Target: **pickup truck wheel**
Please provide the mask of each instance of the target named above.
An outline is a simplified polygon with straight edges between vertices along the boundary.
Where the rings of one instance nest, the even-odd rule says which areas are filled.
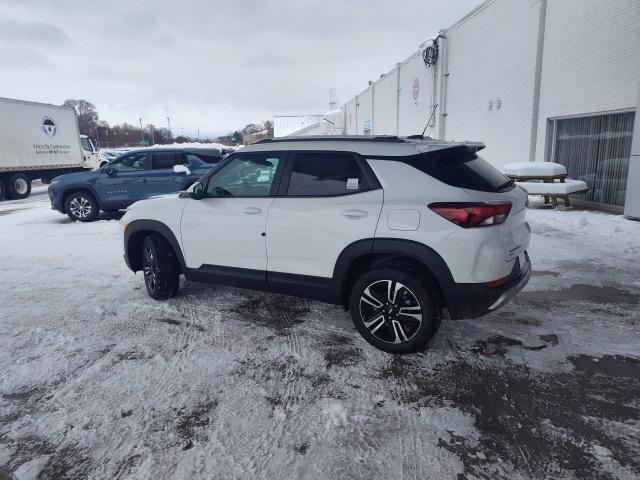
[[[352,290],[350,302],[350,310],[355,326],[367,342],[379,349],[394,354],[404,354],[416,352],[425,348],[437,330],[439,323],[439,317],[433,295],[429,290],[429,283],[415,274],[394,267],[382,267],[365,273],[357,280]]]
[[[99,213],[99,207],[94,197],[90,193],[83,191],[78,191],[70,193],[65,202],[65,211],[71,220],[76,221],[87,222],[94,221],[97,217]]]
[[[10,178],[9,183],[7,190],[7,194],[9,198],[16,199],[25,199],[30,195],[31,191],[31,181],[26,175],[22,174],[15,174]]]
[[[158,235],[151,234],[144,239],[142,247],[142,264],[145,283],[149,296],[156,300],[165,300],[175,296],[179,287],[179,278],[180,272],[178,263],[175,254],[167,241]]]

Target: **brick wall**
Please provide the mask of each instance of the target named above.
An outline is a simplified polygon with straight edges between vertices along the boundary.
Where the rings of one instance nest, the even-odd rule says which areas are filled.
[[[636,108],[638,87],[640,80],[640,0],[549,0],[548,4],[541,84],[540,107],[536,153],[536,160],[544,160],[547,123],[548,118],[630,109]]]

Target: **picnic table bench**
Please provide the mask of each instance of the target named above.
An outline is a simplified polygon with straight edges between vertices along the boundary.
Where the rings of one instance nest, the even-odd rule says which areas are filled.
[[[571,207],[570,202],[569,195],[576,193],[585,193],[590,189],[584,181],[567,179],[567,172],[565,167],[561,164],[549,162],[516,162],[505,165],[503,169],[503,173],[517,184],[526,190],[529,195],[540,195],[544,197],[544,204],[550,204],[556,209],[558,199],[562,199],[566,208]]]

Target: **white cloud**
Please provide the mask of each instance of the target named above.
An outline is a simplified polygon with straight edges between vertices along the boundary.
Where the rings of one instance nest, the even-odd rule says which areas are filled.
[[[167,116],[172,117],[172,126],[191,134],[198,128],[207,134],[220,133],[280,114],[323,112],[327,107],[329,87],[335,87],[341,100],[346,100],[365,88],[368,80],[375,79],[415,51],[420,43],[448,26],[478,4],[481,0],[408,0],[404,1],[364,0],[278,0],[194,1],[188,2],[162,1],[131,2],[122,0],[95,3],[77,0],[62,2],[24,2],[0,0],[0,90],[4,96],[59,104],[68,98],[84,98],[95,103],[102,118],[113,124],[125,121],[135,123],[141,115],[145,122],[165,125]],[[33,76],[34,67],[47,77]]]

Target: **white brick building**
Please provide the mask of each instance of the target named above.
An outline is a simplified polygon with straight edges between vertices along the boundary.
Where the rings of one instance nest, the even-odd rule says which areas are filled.
[[[586,180],[592,190],[582,200],[601,206],[620,210],[623,204],[640,75],[640,0],[488,0],[443,32],[437,40],[438,56],[434,66],[426,66],[422,53],[431,41],[347,103],[344,107],[345,134],[421,134],[431,117],[425,134],[435,138],[479,140],[488,145],[482,155],[497,166],[516,161],[556,161],[566,165],[571,176]]]

